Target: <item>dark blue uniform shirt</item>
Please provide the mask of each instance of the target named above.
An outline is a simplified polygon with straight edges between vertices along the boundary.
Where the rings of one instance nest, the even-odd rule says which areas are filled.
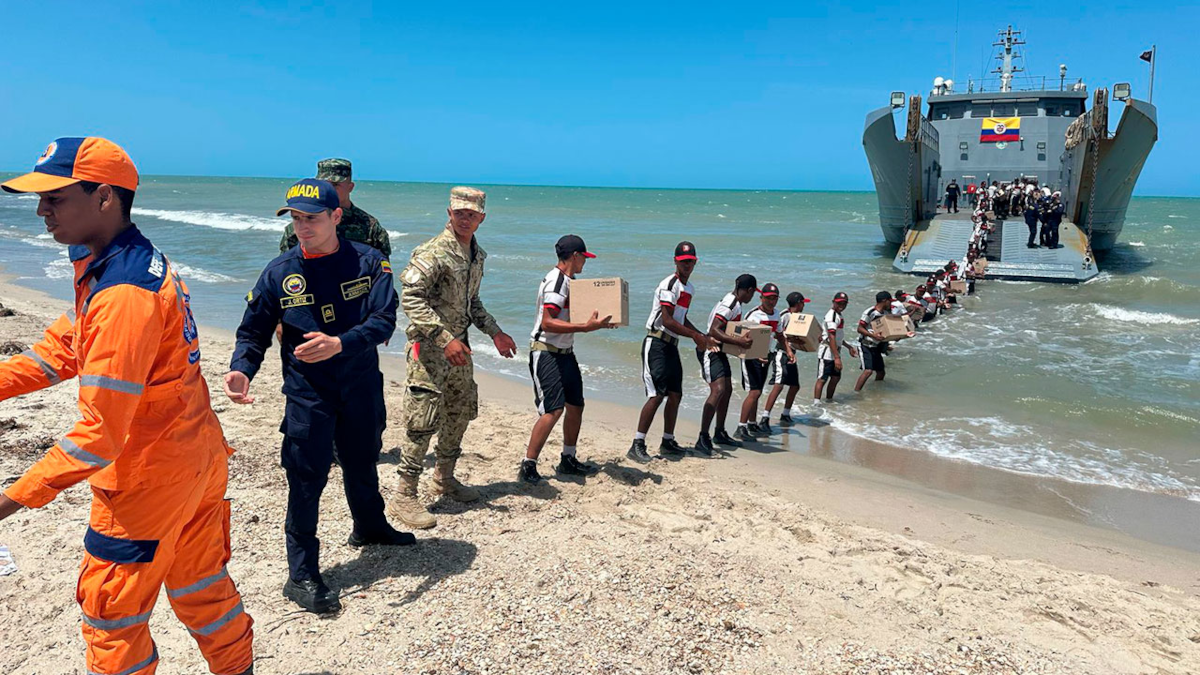
[[[376,347],[390,338],[395,330],[398,298],[394,288],[390,262],[375,248],[339,237],[339,250],[329,255],[306,259],[299,245],[280,255],[266,266],[254,288],[247,296],[247,307],[237,333],[237,343],[229,369],[242,372],[253,380],[273,339],[276,326],[282,324],[281,356],[283,364],[284,394],[336,396],[353,389],[358,381],[376,381],[379,367]],[[304,363],[294,356],[295,348],[309,340],[303,336],[312,331],[341,337],[342,352],[320,363]]]

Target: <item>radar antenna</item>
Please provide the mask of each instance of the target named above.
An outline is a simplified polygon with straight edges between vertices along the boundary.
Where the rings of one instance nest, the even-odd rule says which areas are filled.
[[[1025,44],[1025,41],[1020,39],[1021,31],[1015,31],[1010,24],[1006,30],[999,31],[999,40],[992,45],[1001,48],[996,57],[1002,64],[992,72],[1000,74],[1000,92],[1007,92],[1012,91],[1012,82],[1014,74],[1024,72],[1024,68],[1015,66],[1015,60],[1022,58],[1022,54],[1014,48]]]

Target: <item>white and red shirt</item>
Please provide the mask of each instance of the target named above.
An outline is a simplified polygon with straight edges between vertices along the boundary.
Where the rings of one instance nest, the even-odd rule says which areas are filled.
[[[871,323],[875,320],[886,315],[877,309],[874,305],[866,309],[861,317],[858,325],[869,331],[872,330]],[[873,347],[877,346],[881,343],[873,338],[859,334],[859,340],[860,344],[866,347]]]
[[[571,279],[556,266],[544,278],[539,287],[535,323],[531,336],[531,340],[563,349],[573,348],[574,333],[555,333],[544,331],[541,326],[544,314],[547,310],[551,310],[551,316],[564,321],[569,321],[569,295]]]
[[[706,330],[711,331],[714,325],[718,325],[723,327],[725,323],[732,321],[740,321],[742,317],[742,304],[737,300],[735,292],[730,292],[718,303],[714,307],[709,316]],[[716,324],[718,317],[721,321],[721,324]]]
[[[775,333],[779,332],[780,315],[777,309],[769,313],[760,305],[756,307],[746,317],[746,322],[756,323],[768,326],[771,330],[773,339]],[[778,341],[772,339],[770,345],[770,351],[775,352],[778,346]]]
[[[904,315],[908,313],[908,308],[903,300],[897,299],[893,299],[890,310],[892,315]]]
[[[834,334],[832,345],[839,347],[844,343],[844,321],[842,315],[834,309],[831,308],[824,317],[820,345],[818,351],[818,357],[824,360],[833,361],[835,352],[830,342],[830,333]]]
[[[666,334],[676,338],[682,337],[666,329],[662,323],[663,312],[670,312],[677,323],[683,325],[694,294],[694,288],[691,283],[684,283],[673,273],[661,282],[656,289],[652,309],[646,325],[647,331],[662,331]]]

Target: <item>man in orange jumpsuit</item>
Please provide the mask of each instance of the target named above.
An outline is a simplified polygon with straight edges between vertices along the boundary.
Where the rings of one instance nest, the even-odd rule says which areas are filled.
[[[128,219],[139,178],[135,167],[121,147],[101,138],[61,138],[50,144],[31,172],[0,185],[9,192],[38,192],[38,212],[55,241],[69,245],[75,272],[75,308],[57,319],[33,348],[0,363],[0,401],[78,377],[81,420],[0,497],[0,521],[23,507],[38,508],[53,500],[59,492],[87,478],[94,496],[77,593],[87,651],[86,670],[91,675],[148,675],[157,671],[158,656],[147,625],[161,588],[165,583],[170,604],[197,642],[213,673],[227,675],[252,673],[252,622],[225,567],[230,557],[229,502],[225,499],[228,449],[199,367],[200,349],[186,286],[168,261]]]

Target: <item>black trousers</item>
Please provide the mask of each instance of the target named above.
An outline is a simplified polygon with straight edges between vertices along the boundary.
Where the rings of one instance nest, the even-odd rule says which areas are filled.
[[[1060,230],[1060,225],[1052,221],[1042,226],[1046,233],[1047,245],[1053,248],[1059,246]]]
[[[1025,216],[1025,220],[1029,231],[1029,236],[1027,244],[1031,245],[1035,244],[1035,240],[1038,236],[1038,219],[1036,215],[1027,213]]]
[[[282,464],[286,472],[289,488],[285,527],[286,547],[290,574],[294,580],[320,579],[317,529],[320,499],[327,482],[336,444],[338,460],[342,469],[345,494],[356,530],[367,537],[388,530],[376,467],[382,446],[382,433],[386,425],[381,373],[371,381],[334,400],[319,396],[288,395],[283,425]]]

